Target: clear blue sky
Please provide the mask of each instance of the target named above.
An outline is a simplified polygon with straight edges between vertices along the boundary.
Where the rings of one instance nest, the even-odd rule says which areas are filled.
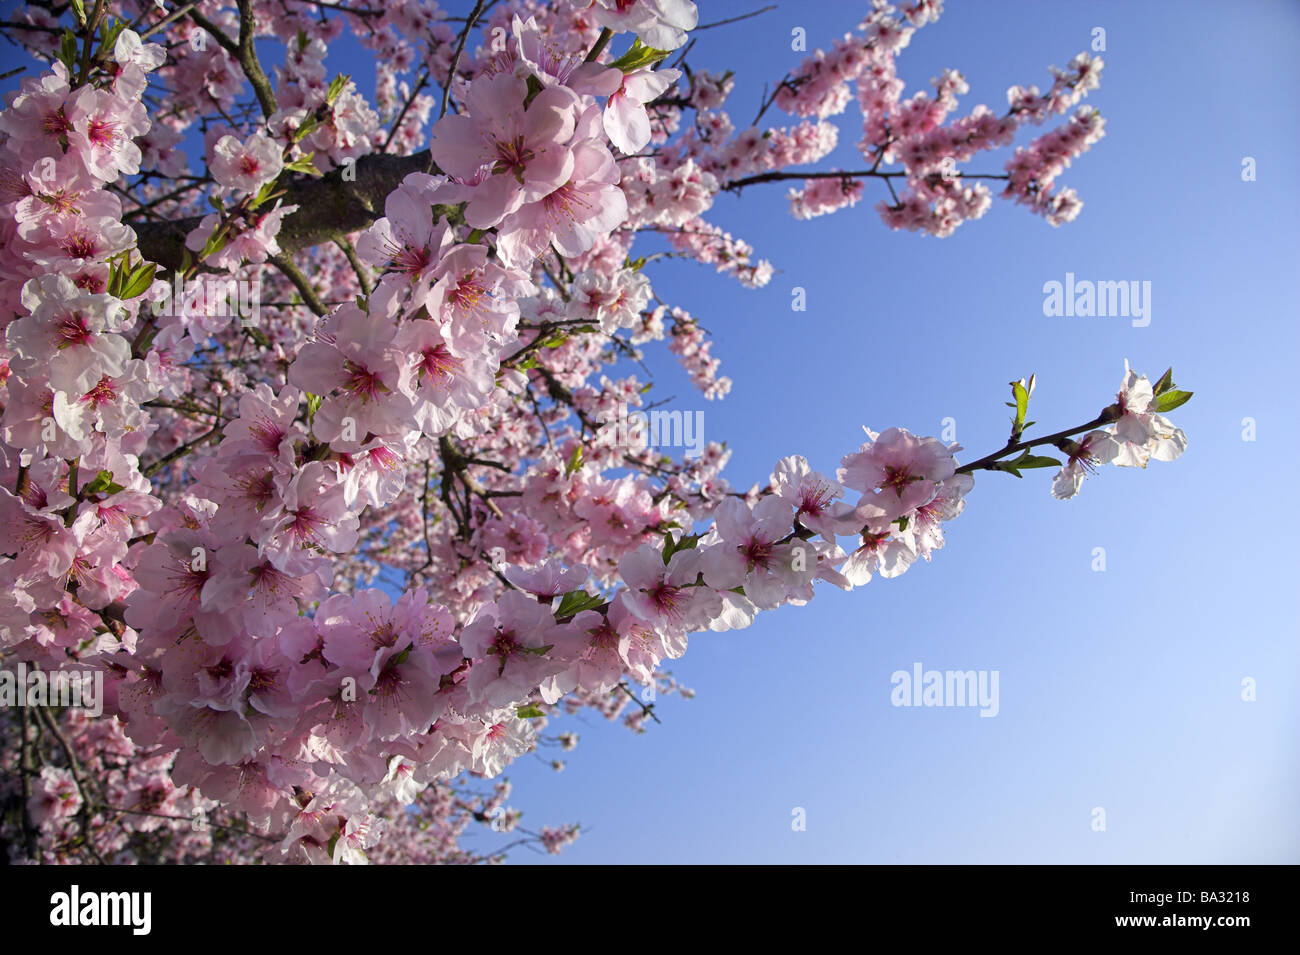
[[[677,395],[676,408],[705,411],[706,438],[727,440],[735,453],[726,474],[740,489],[765,480],[779,457],[800,452],[826,472],[862,440],[862,424],[938,435],[950,415],[969,460],[1001,446],[1007,433],[1006,382],[1038,373],[1031,416],[1051,431],[1086,420],[1111,398],[1127,359],[1153,378],[1170,365],[1195,399],[1175,414],[1191,443],[1182,460],[1141,471],[1106,469],[1069,503],[1049,497],[1050,471],[982,476],[934,562],[846,595],[828,587],[810,606],[763,614],[749,630],[697,636],[673,673],[698,696],[660,701],[661,724],[639,737],[590,715],[551,723],[583,736],[562,774],[526,757],[510,768],[525,826],[579,820],[587,833],[557,858],[517,853],[517,862],[1251,863],[1300,861],[1297,786],[1300,763],[1294,485],[1297,228],[1300,205],[1300,91],[1293,79],[1300,7],[1290,2],[1030,2],[951,0],[940,21],[921,30],[899,60],[909,95],[945,67],[959,68],[971,86],[961,111],[982,102],[1001,112],[1009,84],[1051,85],[1047,68],[1089,47],[1094,26],[1107,30],[1103,86],[1088,99],[1106,115],[1108,136],[1061,177],[1086,203],[1078,220],[1058,230],[1004,201],[945,241],[888,231],[871,209],[879,190],[857,209],[802,223],[787,216],[783,185],[720,200],[710,218],[751,242],[780,270],[766,290],[748,291],[696,264],[657,263],[651,275],[658,295],[693,312],[714,334],[734,391],[723,403],[702,402],[666,352],[649,354],[657,397]],[[735,118],[749,120],[763,91],[802,57],[788,48],[792,27],[805,26],[812,47],[853,28],[868,4],[838,0],[788,0],[760,18],[700,34],[691,65],[738,73]],[[1000,714],[983,720],[975,709],[892,707],[890,675],[917,662],[930,669],[999,670]],[[1070,272],[1082,279],[1151,281],[1152,321],[1142,329],[1121,318],[1044,318],[1042,286]],[[372,89],[372,70],[342,41],[328,64]],[[762,7],[760,0],[705,0],[704,22]],[[831,162],[856,165],[852,119]],[[807,312],[790,311],[792,287],[807,289]],[[1241,181],[1242,158],[1256,159],[1257,181]],[[807,831],[791,831],[793,808],[806,809]],[[1257,701],[1241,701],[1244,677],[1257,681]],[[1094,806],[1106,809],[1106,832],[1091,830]],[[1002,152],[970,171],[1001,172]],[[1106,548],[1106,572],[1092,571],[1095,547]],[[469,841],[486,850],[497,838],[484,832]],[[1249,416],[1258,440],[1241,440]]]

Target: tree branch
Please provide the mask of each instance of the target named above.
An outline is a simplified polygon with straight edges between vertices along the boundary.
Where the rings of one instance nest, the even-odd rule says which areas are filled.
[[[362,230],[384,215],[384,201],[410,173],[427,171],[431,158],[429,150],[412,155],[373,154],[360,158],[353,164],[334,170],[322,177],[295,177],[283,198],[284,205],[297,205],[298,209],[284,217],[276,241],[286,256]],[[181,267],[185,236],[199,226],[202,216],[195,215],[168,222],[147,222],[134,226],[141,256],[174,272]],[[454,213],[454,207],[436,207],[434,215]],[[349,172],[349,179],[343,180],[343,171]]]

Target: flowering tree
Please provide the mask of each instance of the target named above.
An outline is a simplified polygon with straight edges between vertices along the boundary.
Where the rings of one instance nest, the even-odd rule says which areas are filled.
[[[453,16],[430,0],[385,4],[304,0],[76,0],[25,5],[3,29],[34,57],[0,115],[0,382],[0,624],[3,839],[11,861],[489,861],[458,844],[467,826],[488,825],[555,852],[578,835],[572,824],[522,831],[501,770],[542,744],[571,749],[577,737],[543,733],[550,718],[588,707],[642,729],[657,693],[683,691],[661,667],[686,652],[689,634],[746,627],[759,611],[812,600],[816,582],[849,590],[931,558],[974,485],[974,472],[1057,468],[1052,494],[1073,497],[1090,468],[1177,458],[1187,442],[1163,414],[1188,399],[1167,373],[1155,383],[1131,370],[1090,421],[1036,438],[1027,434],[1033,377],[1012,383],[1012,429],[1004,447],[962,464],[956,446],[891,427],[848,449],[831,477],[794,452],[745,493],[721,479],[728,452],[716,442],[677,459],[648,442],[639,362],[665,342],[707,400],[730,390],[696,318],[653,294],[650,263],[666,256],[694,259],[750,288],[767,283],[773,268],[706,217],[718,196],[789,180],[789,212],[802,219],[853,207],[873,188],[884,224],[942,237],[987,212],[996,193],[1059,226],[1079,214],[1080,199],[1056,178],[1104,133],[1098,111],[1078,105],[1098,84],[1102,62],[1081,53],[1044,90],[1011,86],[1006,110],[958,108],[968,86],[954,69],[906,98],[895,62],[916,31],[940,16],[942,0],[869,4],[859,29],[791,65],[747,125],[734,117],[732,75],[691,64],[691,31],[706,28],[691,0],[479,0]],[[329,45],[346,32],[376,59],[373,101],[326,65]],[[821,170],[852,104],[861,118],[860,169]],[[103,685],[94,710],[52,698],[59,672]],[[966,171],[1030,127],[1043,128],[989,174]]]

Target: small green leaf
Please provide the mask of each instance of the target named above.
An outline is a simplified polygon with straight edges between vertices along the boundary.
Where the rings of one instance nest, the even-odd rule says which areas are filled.
[[[1012,474],[1019,478],[1023,477],[1019,470],[1026,469],[1057,467],[1062,467],[1063,463],[1054,458],[1047,456],[1032,455],[1026,450],[1016,459],[997,463],[991,468]]]
[[[120,292],[115,295],[118,299],[127,300],[141,295],[151,287],[156,269],[156,265],[151,262],[142,262],[129,273]]]
[[[98,53],[103,53],[114,48],[117,40],[122,32],[128,27],[125,21],[114,19],[111,24],[101,30],[101,40],[98,49]]]
[[[115,263],[111,269],[106,288],[107,294],[117,298],[121,298],[120,293],[125,285],[126,275],[126,271],[124,267],[121,263]]]
[[[1010,383],[1012,388],[1015,413],[1013,424],[1014,431],[1018,433],[1024,430],[1024,423],[1030,395],[1028,390],[1022,380]]]
[[[679,551],[689,549],[694,549],[700,540],[700,535],[684,535],[679,541],[674,541],[670,533],[664,532],[663,562],[666,566],[674,554]]]
[[[311,162],[314,152],[305,155],[291,162],[284,165],[283,169],[289,171],[303,173],[309,175],[318,177],[323,175]]]
[[[125,489],[114,481],[112,472],[108,470],[100,470],[92,480],[81,489],[82,494],[115,494]]]
[[[644,45],[638,37],[629,50],[611,64],[612,68],[618,68],[626,74],[652,65],[666,58],[671,51],[658,50]]]
[[[250,202],[248,207],[250,211],[255,210],[269,200],[276,187],[276,181],[272,180],[264,184],[256,195]]]
[[[77,40],[71,30],[65,29],[61,37],[60,48],[58,58],[71,73],[73,69],[77,55]]]
[[[570,455],[565,468],[565,475],[567,476],[577,472],[583,467],[584,459],[582,444],[577,444]]]
[[[1063,467],[1063,462],[1049,456],[1039,456],[1027,454],[1020,459],[1017,459],[1014,463],[1017,467],[1025,469],[1057,467]]]
[[[1153,386],[1153,391],[1156,396],[1160,396],[1174,387],[1172,376],[1172,367],[1170,367]]]
[[[593,609],[605,603],[605,598],[599,595],[592,595],[580,589],[563,594],[560,605],[555,612],[555,616],[558,620],[575,616],[584,611]]]
[[[1175,390],[1171,390],[1159,395],[1156,402],[1156,412],[1163,413],[1172,410],[1186,403],[1193,396],[1194,392]]]
[[[84,25],[86,22],[86,14],[83,0],[71,0],[71,4],[78,23]]]
[[[537,706],[530,704],[517,707],[516,713],[517,717],[523,719],[534,719],[547,715]]]
[[[343,92],[352,78],[347,74],[340,74],[333,79],[328,87],[325,101],[327,105],[332,106]]]
[[[320,119],[313,115],[306,118],[302,124],[294,130],[291,142],[296,144],[316,130],[322,125]]]
[[[543,91],[544,87],[540,80],[534,75],[530,74],[527,78],[526,89],[527,90],[524,102],[525,108]]]
[[[224,226],[219,228],[207,241],[200,252],[198,258],[202,261],[221,250],[226,245],[227,239],[227,234]]]

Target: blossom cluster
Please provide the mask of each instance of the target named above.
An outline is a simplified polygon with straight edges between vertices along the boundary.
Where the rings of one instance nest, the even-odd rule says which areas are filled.
[[[658,65],[698,23],[690,0],[496,4],[475,50],[431,0],[324,18],[306,2],[242,3],[259,33],[286,46],[273,84],[241,41],[248,20],[214,0],[173,23],[147,5],[121,5],[166,32],[167,50],[118,22],[88,24],[80,63],[33,30],[32,48],[55,58],[0,111],[0,262],[4,410],[0,418],[0,655],[49,669],[75,665],[103,671],[108,721],[62,714],[67,750],[40,770],[22,816],[52,846],[81,842],[116,862],[144,855],[153,828],[172,826],[171,859],[262,854],[309,862],[400,861],[383,832],[399,832],[417,861],[468,861],[455,842],[469,821],[507,820],[503,781],[488,795],[462,793],[457,780],[494,777],[540,744],[547,719],[586,704],[639,728],[652,710],[630,685],[684,692],[662,671],[698,632],[746,628],[760,611],[812,600],[816,580],[849,590],[931,558],[975,483],[953,446],[894,427],[874,433],[828,477],[797,454],[778,460],[766,485],[741,494],[720,477],[729,453],[716,441],[679,461],[624,427],[625,410],[646,407],[649,384],[619,363],[664,340],[705,398],[722,398],[731,386],[699,321],[657,299],[644,265],[655,255],[684,255],[756,287],[773,273],[748,244],[703,218],[723,189],[828,156],[856,84],[870,160],[902,163],[906,189],[885,222],[941,235],[987,208],[988,191],[947,175],[947,164],[1009,142],[1017,127],[1063,113],[1096,84],[1099,61],[1077,59],[1045,96],[1018,88],[1005,118],[982,109],[942,126],[966,85],[954,71],[936,81],[936,95],[902,101],[893,58],[942,3],[876,4],[856,36],[807,61],[780,85],[774,103],[800,120],[790,127],[736,130],[724,109],[731,77]],[[288,200],[296,177],[333,173],[341,185],[374,152],[413,153],[435,108],[429,76],[454,104],[429,125],[427,163],[403,176],[369,226],[313,250],[309,278],[293,262],[288,221],[313,211]],[[1061,497],[1095,463],[1140,464],[1177,457],[1186,441],[1161,414],[1156,388],[1130,371],[1107,429],[1078,442],[1053,489]],[[1101,134],[1091,111],[1040,137],[1008,165],[1009,194],[1056,222],[1078,211],[1054,178]],[[374,106],[345,78],[327,79],[326,50],[347,24],[382,63]],[[173,282],[258,281],[269,296],[259,322],[231,320],[226,295],[175,296]],[[817,178],[791,201],[804,219],[857,203],[861,181]],[[142,254],[141,234],[153,217],[185,222],[181,264],[162,270]],[[201,118],[206,175],[184,185],[183,137]],[[562,824],[530,836],[549,853],[572,841],[579,829]],[[187,822],[197,812],[241,821],[218,838]],[[633,255],[639,232],[660,236],[668,251]],[[600,51],[620,32],[638,37],[623,57]],[[165,84],[168,108],[148,115],[145,92]],[[111,835],[108,820],[135,813],[140,821]],[[20,15],[45,26],[51,15],[33,6]],[[19,858],[26,832],[3,832]],[[236,108],[247,78],[257,103]],[[410,86],[397,78],[417,66],[425,78]],[[400,581],[372,587],[386,568]]]

